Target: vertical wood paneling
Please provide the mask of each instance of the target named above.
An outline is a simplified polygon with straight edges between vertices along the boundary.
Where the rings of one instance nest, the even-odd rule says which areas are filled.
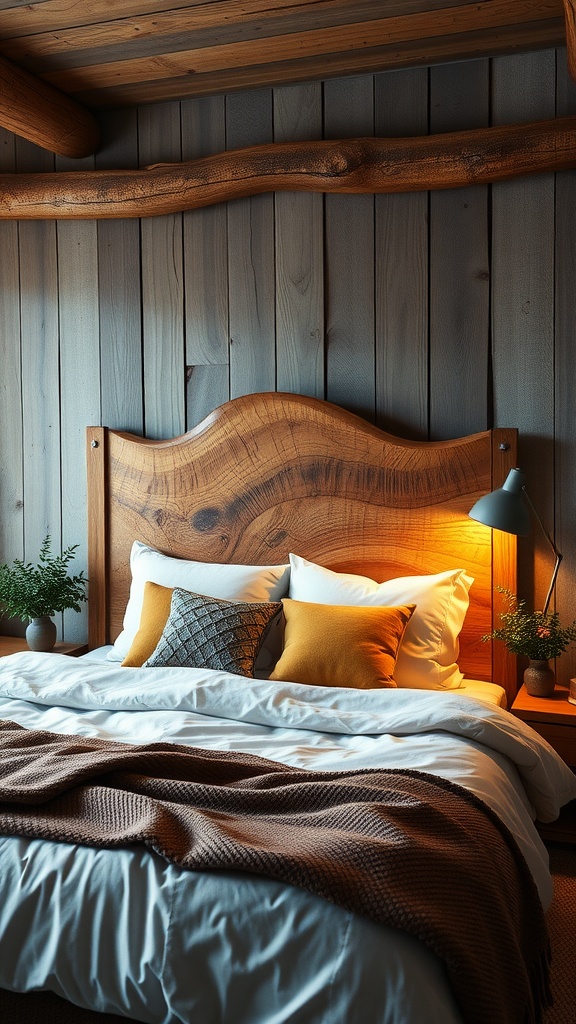
[[[27,561],[36,560],[46,533],[51,535],[53,552],[60,550],[61,540],[60,383],[56,224],[52,221],[36,222],[19,223],[19,263],[21,298],[23,452],[24,482],[24,556]],[[16,148],[17,170],[41,172],[54,170],[54,157],[19,139]],[[60,615],[57,622],[60,637],[62,626]]]
[[[0,401],[0,563],[23,557],[24,539],[22,397],[20,326],[20,304],[18,223],[5,222],[0,225],[0,250],[4,256],[0,260]],[[0,128],[0,172],[13,173],[15,169],[15,137],[10,133]],[[3,632],[19,636],[23,633],[22,624],[17,620],[3,619],[2,624]]]
[[[432,192],[430,198],[430,409],[429,423],[431,439],[445,439],[486,429],[488,417],[489,324],[490,314],[487,186],[478,186],[462,189]],[[473,61],[430,69],[430,130],[433,134],[487,126],[489,122],[489,61]],[[457,400],[460,395],[467,395],[466,403]]]
[[[158,438],[177,436],[185,431],[185,357],[184,334],[182,213],[143,219],[141,223],[143,360],[144,368],[144,423],[147,436]],[[167,162],[178,162],[181,158],[181,136],[179,103],[140,108],[138,118],[139,160],[141,167],[152,163],[160,151]]]
[[[327,195],[325,200],[326,348],[326,398],[374,422],[375,416],[375,333],[374,310],[374,196]],[[324,85],[324,134],[326,138],[364,137],[374,135],[374,120],[373,79],[365,76],[360,78],[333,80]]]
[[[0,562],[23,556],[23,515],[21,371],[20,332],[20,301],[18,247],[18,223],[4,221],[0,226],[0,250],[3,254],[0,264],[0,361],[2,369],[0,376],[0,513]],[[0,173],[13,173],[15,169],[15,137],[10,133],[0,128]]]
[[[556,543],[565,556],[560,572],[556,592],[556,605],[567,623],[576,619],[576,562],[575,551],[576,525],[576,400],[575,373],[576,333],[575,298],[574,294],[576,279],[576,170],[557,175],[556,204],[556,244],[555,253],[556,277],[555,358],[555,523]],[[576,84],[568,77],[565,50],[558,53],[558,70],[557,117],[576,115]],[[576,650],[571,648],[557,663],[558,678],[566,682],[576,674]]]
[[[139,225],[137,220],[98,221],[99,311],[101,358],[101,401],[103,422],[110,427],[139,433],[143,431],[143,403],[141,325],[140,243]],[[95,159],[97,167],[136,167],[138,163],[137,111],[121,111],[107,115],[104,126],[103,144]]]
[[[424,439],[428,432],[428,195],[424,192],[376,197],[375,220],[376,242],[375,258],[376,332],[376,395],[377,423],[386,430],[409,438]],[[375,81],[375,131],[377,136],[392,137],[426,134],[428,127],[428,74],[425,68],[377,75]]]
[[[216,408],[227,401],[229,397],[229,368],[227,364],[208,364],[204,365],[188,365],[186,369],[187,391],[187,426],[188,430],[199,423]]]
[[[229,377],[228,247],[226,207],[220,204],[184,214],[185,304],[186,360],[188,368],[187,401],[187,428],[198,422],[213,408],[229,398]],[[182,159],[188,160],[223,151],[226,147],[225,124],[225,98],[218,96],[182,102]]]
[[[554,506],[554,175],[539,175],[493,186],[493,342],[495,426],[518,426],[520,431],[519,452],[520,464],[526,471],[528,489],[545,523],[552,529]],[[511,123],[555,117],[555,53],[548,51],[519,57],[498,58],[494,63],[493,113],[495,123]],[[528,601],[542,606],[552,571],[551,551],[537,527],[532,533],[537,557],[532,554],[532,541],[520,541],[519,592]]]
[[[278,193],[275,197],[276,225],[277,383],[278,390],[324,398],[324,320],[323,197],[315,194],[301,193]],[[274,141],[292,141],[319,138],[322,134],[322,91],[319,83],[274,90]]]
[[[99,422],[101,413],[99,388],[93,386],[100,378],[98,264],[97,257],[97,227],[94,221],[59,221],[57,225],[61,402],[60,418],[62,439],[61,462],[62,506],[62,546],[78,545],[73,568],[87,564],[87,509],[85,455],[84,450],[85,430],[88,425]],[[64,613],[64,631],[68,640],[84,641],[87,631],[87,607],[83,604],[81,612],[68,611]],[[91,158],[85,161],[56,160],[57,169],[83,169],[94,165]]]
[[[576,172],[551,174],[483,188],[392,196],[326,196],[278,193],[155,220],[0,224],[0,352],[2,359],[0,386],[0,558],[35,557],[48,529],[56,545],[80,542],[77,566],[85,568],[83,426],[88,420],[163,437],[190,427],[231,395],[275,388],[327,397],[406,437],[459,435],[491,425],[520,427],[520,454],[531,495],[564,554],[556,601],[564,619],[576,618],[576,490],[573,469],[576,462],[573,293],[576,274]],[[103,114],[104,144],[95,161],[99,167],[121,167],[197,156],[263,141],[363,135],[411,135],[485,124],[490,102],[496,124],[554,117],[556,81],[554,52],[495,59],[489,76],[486,62],[405,71],[150,107],[140,111]],[[549,548],[536,533],[520,546],[519,594],[542,604],[552,566]],[[54,166],[50,156],[4,133],[0,135],[0,168],[42,170]],[[576,87],[566,78],[564,53],[559,53],[558,114],[576,113]],[[63,621],[68,639],[84,639],[85,619],[72,614]],[[574,652],[557,663],[561,679],[576,672]]]
[[[275,334],[274,197],[270,194],[251,197],[228,204],[228,249],[230,328],[230,397],[275,389],[276,379]],[[271,141],[273,134],[271,90],[258,90],[245,95],[235,94],[228,97],[226,106],[227,148],[232,149]]]

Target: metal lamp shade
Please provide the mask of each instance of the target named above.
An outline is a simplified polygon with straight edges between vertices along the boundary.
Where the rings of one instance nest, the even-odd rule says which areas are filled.
[[[520,536],[526,536],[530,531],[530,513],[525,501],[524,493],[525,476],[520,469],[512,468],[509,473],[504,485],[500,488],[480,498],[469,512],[471,518],[489,527]]]

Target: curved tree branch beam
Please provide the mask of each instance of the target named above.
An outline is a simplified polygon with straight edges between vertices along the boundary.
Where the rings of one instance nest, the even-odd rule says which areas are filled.
[[[568,68],[571,78],[576,81],[576,0],[563,0],[564,4],[564,10],[566,31],[567,61]]]
[[[100,140],[100,130],[97,121],[89,110],[59,90],[4,58],[0,56],[0,124],[15,134],[25,138],[39,146],[63,156],[76,158],[91,155],[97,150]]]
[[[503,180],[521,176],[576,167],[576,116],[562,119],[512,126],[496,127],[415,138],[373,138],[269,144],[230,151],[180,164],[157,164],[140,170],[112,170],[12,175],[0,174],[0,219],[95,219],[149,217],[188,210],[261,193],[277,191],[298,191],[340,193],[388,193],[455,188]]]

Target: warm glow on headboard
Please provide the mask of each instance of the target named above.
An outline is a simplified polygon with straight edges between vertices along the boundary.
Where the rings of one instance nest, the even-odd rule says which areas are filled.
[[[129,586],[129,552],[135,538],[175,556],[207,561],[264,564],[286,561],[290,550],[329,568],[368,575],[377,580],[462,567],[476,579],[470,594],[470,608],[461,636],[461,669],[469,678],[496,679],[511,692],[516,683],[515,665],[502,655],[479,638],[493,627],[493,582],[516,586],[515,544],[495,540],[490,531],[469,520],[468,511],[476,500],[503,480],[515,457],[516,431],[489,431],[446,442],[413,442],[393,437],[328,402],[296,395],[265,393],[238,398],[220,408],[184,437],[157,442],[99,428],[88,429],[90,520],[90,646],[106,643],[120,632]]]

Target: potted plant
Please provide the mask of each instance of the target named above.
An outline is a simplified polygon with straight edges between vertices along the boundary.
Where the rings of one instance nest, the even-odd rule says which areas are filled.
[[[86,579],[82,571],[73,577],[68,572],[68,565],[73,560],[78,545],[70,546],[59,555],[53,556],[51,552],[51,538],[48,534],[43,542],[37,566],[16,558],[11,566],[7,564],[0,565],[0,602],[3,606],[3,614],[29,622],[26,632],[26,640],[31,650],[48,651],[53,648],[56,638],[56,626],[51,617],[55,614],[70,609],[80,612],[80,602],[86,601]]]
[[[554,671],[549,664],[550,660],[559,657],[576,638],[576,620],[571,625],[562,627],[558,612],[526,611],[526,601],[520,600],[510,591],[504,588],[497,587],[506,600],[507,608],[499,614],[503,625],[482,637],[484,641],[496,639],[503,641],[510,652],[517,655],[523,655],[529,659],[529,664],[524,673],[524,682],[528,693],[533,696],[548,696],[554,691],[555,679]]]

